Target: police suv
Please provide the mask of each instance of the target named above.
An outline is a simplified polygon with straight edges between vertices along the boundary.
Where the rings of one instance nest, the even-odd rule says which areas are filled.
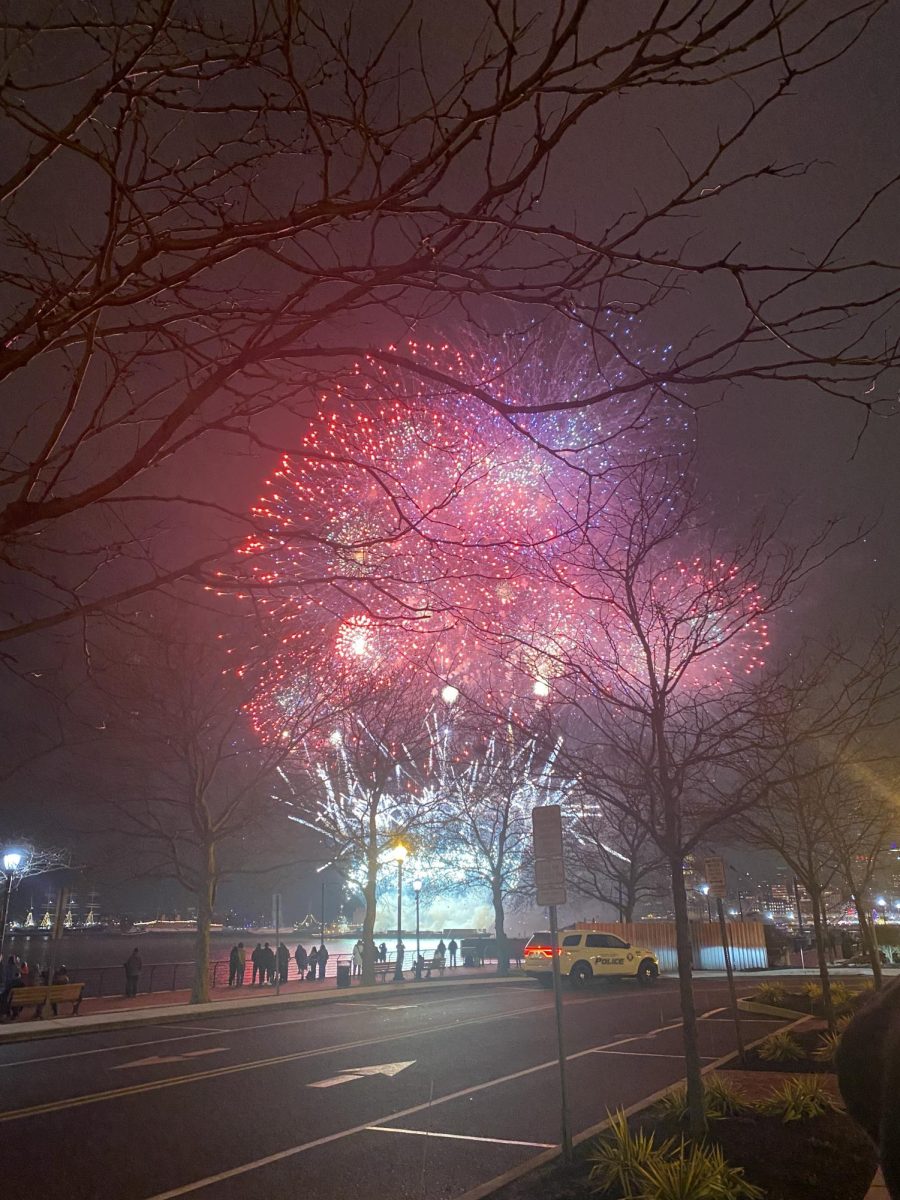
[[[582,931],[572,932],[561,930],[558,935],[559,941],[556,952],[559,958],[560,972],[574,985],[584,985],[594,978],[634,978],[643,985],[649,985],[657,979],[659,972],[658,958],[651,950],[634,946],[611,933]],[[551,934],[539,931],[530,939],[524,950],[524,970],[527,975],[537,979],[547,987],[552,983],[553,957]]]

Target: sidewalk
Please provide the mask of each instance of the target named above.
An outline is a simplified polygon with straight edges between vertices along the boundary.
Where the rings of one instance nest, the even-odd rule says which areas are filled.
[[[394,1000],[399,996],[428,991],[453,990],[478,984],[498,985],[529,984],[527,978],[517,972],[501,978],[492,968],[460,968],[439,977],[416,982],[408,972],[403,985],[387,982],[364,987],[356,983],[350,988],[337,988],[334,977],[307,982],[294,979],[281,987],[277,996],[274,987],[245,985],[240,988],[222,987],[210,990],[210,1002],[191,1005],[189,990],[140,994],[133,998],[100,997],[83,1000],[78,1017],[62,1015],[55,1018],[25,1020],[22,1015],[15,1021],[0,1024],[0,1046],[17,1042],[137,1026],[163,1019],[191,1020],[242,1012],[289,1008],[305,1004],[344,1003],[361,996]]]

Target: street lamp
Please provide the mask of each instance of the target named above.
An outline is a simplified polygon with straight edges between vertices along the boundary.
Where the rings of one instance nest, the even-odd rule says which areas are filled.
[[[710,887],[709,883],[703,883],[699,885],[698,890],[706,899],[707,916],[710,923],[712,922],[711,910],[709,894],[710,894]]]
[[[13,879],[23,863],[25,856],[21,851],[9,849],[3,855],[4,885],[2,903],[0,907],[0,974],[5,970],[3,953]]]
[[[420,934],[420,895],[423,881],[417,877],[413,882],[413,887],[415,895],[416,911],[416,950],[415,975],[416,980],[421,980]]]
[[[400,842],[393,850],[393,857],[397,863],[398,873],[397,916],[397,945],[394,977],[394,982],[405,982],[402,967],[402,881],[403,865],[408,855],[408,849]]]

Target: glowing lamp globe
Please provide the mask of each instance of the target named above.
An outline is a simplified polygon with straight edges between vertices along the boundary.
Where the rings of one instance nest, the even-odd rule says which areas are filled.
[[[12,873],[18,870],[23,860],[23,853],[16,851],[9,851],[3,855],[3,867],[6,872]]]
[[[539,678],[534,681],[533,690],[534,697],[543,698],[549,697],[550,692],[550,687],[548,682],[543,679]]]
[[[408,850],[404,845],[399,844],[392,850],[392,856],[396,862],[401,863],[405,861],[408,856]]]
[[[459,697],[459,692],[457,688],[450,684],[446,684],[441,691],[441,697],[444,703],[448,705],[453,705]]]

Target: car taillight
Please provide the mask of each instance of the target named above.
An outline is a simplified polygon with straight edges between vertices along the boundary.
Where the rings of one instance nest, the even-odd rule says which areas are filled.
[[[534,946],[525,948],[525,957],[537,957],[552,958],[552,948],[548,946]],[[559,948],[556,953],[559,954]]]

